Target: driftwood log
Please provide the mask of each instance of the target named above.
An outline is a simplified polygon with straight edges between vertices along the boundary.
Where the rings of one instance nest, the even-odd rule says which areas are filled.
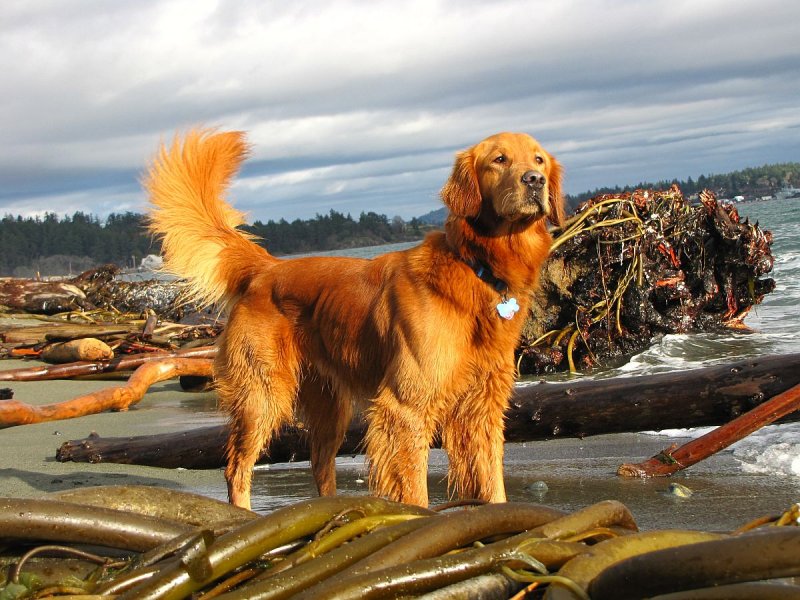
[[[620,466],[617,471],[618,475],[629,477],[660,477],[667,476],[693,465],[738,441],[761,428],[774,422],[780,418],[800,410],[800,384],[770,399],[731,421],[680,447],[675,445],[640,463],[627,463]]]
[[[518,386],[513,397],[506,424],[506,441],[516,442],[662,429],[720,425],[800,383],[800,353],[749,359],[734,363],[681,372],[635,377]],[[224,464],[223,450],[227,436],[227,427],[220,425],[180,433],[122,438],[101,438],[94,434],[85,439],[65,442],[57,451],[59,461],[126,463],[175,468],[217,468]],[[286,428],[262,457],[262,462],[283,462],[309,459],[303,427],[299,426]],[[362,421],[353,421],[340,454],[360,454],[365,426]],[[784,417],[784,421],[800,420],[800,411]]]
[[[69,379],[111,373],[123,372],[133,370],[146,363],[160,361],[173,358],[193,359],[214,358],[217,353],[217,346],[202,346],[191,348],[185,348],[171,352],[153,352],[117,357],[107,361],[83,361],[59,365],[40,365],[0,371],[0,381],[40,381],[62,379]]]
[[[75,418],[92,414],[111,411],[124,411],[140,401],[152,384],[188,374],[211,377],[213,360],[208,359],[186,358],[170,358],[145,363],[138,367],[124,386],[108,388],[80,396],[67,401],[41,406],[36,406],[13,400],[0,401],[0,429],[14,426]]]
[[[52,314],[90,308],[94,307],[80,286],[70,281],[45,281],[26,279],[0,278],[0,308],[6,311],[39,314]]]
[[[177,320],[187,312],[197,311],[195,306],[181,300],[181,287],[172,282],[153,278],[146,281],[128,281],[120,277],[121,269],[115,265],[109,264],[85,272],[73,278],[59,281],[47,281],[6,278],[0,279],[0,310],[4,307],[6,311],[50,315],[78,310],[111,309],[120,313],[141,313],[151,308],[162,317]]]

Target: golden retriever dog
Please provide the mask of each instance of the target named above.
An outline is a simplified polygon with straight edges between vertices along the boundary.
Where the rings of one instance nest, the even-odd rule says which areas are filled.
[[[314,257],[283,260],[272,256],[239,228],[245,217],[223,199],[228,185],[249,150],[243,133],[196,130],[159,151],[143,181],[151,199],[150,230],[161,238],[166,270],[184,278],[195,299],[224,307],[229,316],[215,364],[215,379],[221,405],[230,414],[226,477],[230,502],[248,508],[253,468],[260,453],[283,424],[299,413],[308,428],[313,476],[321,495],[336,494],[335,458],[355,409],[363,410],[368,424],[365,445],[372,493],[398,501],[427,505],[428,450],[437,434],[449,458],[448,487],[460,497],[499,502],[506,499],[503,481],[504,414],[514,385],[514,352],[541,266],[552,244],[545,220],[562,223],[561,165],[528,134],[499,133],[458,154],[440,196],[449,210],[444,232],[431,233],[416,247],[371,259]]]

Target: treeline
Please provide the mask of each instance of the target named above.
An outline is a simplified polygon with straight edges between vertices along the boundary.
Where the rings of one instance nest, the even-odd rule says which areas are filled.
[[[158,253],[160,247],[144,230],[144,216],[130,212],[109,215],[104,221],[82,212],[77,212],[71,216],[59,217],[51,212],[42,217],[28,218],[5,216],[0,222],[0,276],[28,277],[77,273],[101,264],[113,263],[123,266],[131,266],[135,260],[137,265],[145,255]]]
[[[146,232],[145,215],[131,213],[113,214],[103,221],[94,216],[79,212],[71,216],[59,217],[52,212],[43,217],[27,218],[7,216],[0,220],[0,276],[27,277],[74,274],[102,264],[111,263],[128,267],[139,265],[144,256],[160,253],[160,243]],[[426,227],[416,218],[407,223],[400,217],[389,218],[372,212],[362,213],[358,220],[332,210],[327,214],[307,220],[257,222],[242,228],[261,238],[261,242],[275,255],[374,245],[420,239]]]
[[[719,175],[701,175],[695,180],[690,177],[684,181],[674,179],[670,181],[660,181],[656,183],[639,183],[635,185],[622,187],[605,187],[568,197],[569,204],[573,207],[586,200],[601,194],[627,192],[637,189],[668,189],[672,184],[677,184],[685,196],[689,197],[705,189],[709,189],[715,192],[719,198],[731,198],[742,196],[749,200],[772,195],[785,186],[800,188],[800,163],[791,162],[754,167]]]
[[[71,216],[59,217],[53,213],[33,218],[7,216],[0,220],[0,276],[29,277],[78,273],[101,264],[113,263],[123,266],[138,265],[146,255],[160,253],[160,244],[145,231],[145,216],[136,213],[112,214],[103,221],[93,215],[77,212]],[[270,251],[276,255],[358,247],[420,239],[428,228],[441,225],[446,212],[442,209],[407,222],[399,217],[390,218],[373,212],[361,213],[358,219],[334,211],[306,220],[256,222],[243,228],[259,237]],[[742,196],[749,199],[772,195],[784,186],[800,188],[800,163],[783,163],[741,170],[721,175],[702,175],[696,179],[640,183],[634,186],[602,188],[567,198],[573,208],[581,201],[603,193],[617,193],[639,188],[665,189],[674,184],[678,185],[688,197],[704,189],[713,189],[721,199]]]
[[[257,221],[243,229],[254,234],[264,241],[270,252],[276,255],[361,247],[421,239],[423,235],[425,227],[421,221],[413,217],[410,222],[405,222],[399,215],[392,218],[373,212],[361,213],[357,221],[350,216],[332,210],[326,215],[318,215],[313,219],[288,222],[283,219],[264,223]]]

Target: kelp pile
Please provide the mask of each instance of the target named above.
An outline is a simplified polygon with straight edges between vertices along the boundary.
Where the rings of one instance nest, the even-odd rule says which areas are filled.
[[[143,281],[129,280],[121,276],[121,271],[116,265],[108,264],[82,273],[69,282],[80,288],[86,296],[85,303],[92,307],[124,313],[140,313],[151,310],[164,319],[179,321],[186,315],[198,312],[198,308],[184,299],[181,294],[183,288],[175,285],[173,280],[157,279],[150,279]]]
[[[779,516],[763,518],[728,534],[686,530],[639,531],[628,509],[617,501],[604,501],[570,514],[541,505],[522,503],[446,507],[430,510],[365,496],[317,498],[288,506],[263,516],[192,494],[136,486],[88,488],[54,494],[42,500],[0,498],[0,600],[31,598],[244,600],[249,599],[479,598],[614,599],[667,596],[671,598],[797,597],[800,587],[778,578],[800,576],[800,504]]]
[[[689,205],[676,185],[666,191],[638,191],[615,195],[602,195],[585,202],[556,234],[552,254],[542,273],[541,285],[518,352],[521,373],[538,373],[567,369],[573,372],[608,363],[646,348],[654,337],[665,334],[743,327],[742,322],[748,311],[774,289],[774,280],[761,277],[772,270],[771,233],[740,218],[734,204],[719,202],[709,190],[700,194],[699,204]]]

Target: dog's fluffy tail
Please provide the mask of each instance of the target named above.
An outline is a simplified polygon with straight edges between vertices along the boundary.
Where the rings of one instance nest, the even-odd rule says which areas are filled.
[[[243,213],[236,210],[224,200],[226,188],[249,151],[243,132],[218,133],[211,130],[195,130],[188,133],[182,143],[177,137],[170,147],[163,145],[146,174],[143,184],[149,194],[152,207],[149,218],[149,230],[161,238],[164,270],[187,280],[187,290],[192,300],[204,305],[216,304],[223,308],[234,300],[257,272],[276,260],[263,248],[252,242],[254,237],[236,228],[245,222]]]

